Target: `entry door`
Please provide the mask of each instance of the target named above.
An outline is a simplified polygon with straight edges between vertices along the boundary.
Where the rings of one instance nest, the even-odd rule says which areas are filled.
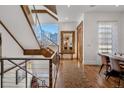
[[[81,63],[83,60],[83,22],[82,22],[78,25],[77,30],[77,58]]]

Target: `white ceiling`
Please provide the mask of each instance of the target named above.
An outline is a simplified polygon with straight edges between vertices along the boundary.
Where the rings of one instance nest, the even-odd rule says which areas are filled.
[[[61,21],[64,22],[72,22],[73,21],[74,22],[79,20],[79,19],[82,15],[83,14],[87,13],[88,12],[118,12],[116,13],[120,12],[124,12],[124,5],[122,6],[108,5],[93,5],[95,6],[87,5],[72,5],[69,7],[66,5],[57,5],[57,11],[60,23]]]
[[[57,12],[57,17],[59,18],[59,22],[77,22],[83,14],[87,13],[88,12],[115,12],[119,13],[124,12],[124,5],[121,5],[117,7],[118,6],[112,5],[70,5],[70,7],[67,6],[69,5],[58,5],[56,6]],[[40,13],[42,14],[39,13],[38,16],[40,20],[41,23],[57,23],[57,21],[49,15],[48,14],[44,14]],[[38,9],[47,9],[42,5],[35,5],[35,8]],[[30,6],[30,9],[32,9],[34,8]]]

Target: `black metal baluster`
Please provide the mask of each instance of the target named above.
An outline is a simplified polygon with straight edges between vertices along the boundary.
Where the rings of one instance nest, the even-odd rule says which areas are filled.
[[[1,88],[3,88],[3,81],[4,69],[4,62],[5,61],[1,60]]]
[[[49,87],[52,88],[52,60],[49,60]]]
[[[25,70],[26,78],[26,89],[27,87],[27,82],[28,82],[27,78],[28,80],[27,75],[27,61],[25,61],[25,66],[26,72]]]

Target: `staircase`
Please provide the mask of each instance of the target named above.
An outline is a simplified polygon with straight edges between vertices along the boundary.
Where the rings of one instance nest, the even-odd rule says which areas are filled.
[[[58,45],[51,40],[44,34],[43,33],[40,37],[39,34],[36,32],[40,31],[38,32],[42,33],[42,28],[40,22],[38,21],[38,17],[36,18],[37,22],[37,23],[32,22],[35,20],[31,20],[31,14],[27,6],[24,8],[21,6],[24,11],[25,11],[25,15],[32,29],[33,32],[34,30],[34,35],[36,36],[36,40],[35,43],[39,42],[37,43],[39,44],[29,43],[31,42],[22,43],[24,42],[24,38],[23,38],[23,42],[20,39],[22,39],[22,38],[21,34],[19,39],[18,37],[19,36],[13,35],[20,41],[22,45],[24,44],[23,55],[24,53],[23,57],[12,57],[6,58],[8,57],[2,58],[0,58],[0,64],[1,68],[0,73],[0,87],[3,88],[24,88],[22,87],[31,88],[29,87],[36,88],[43,88],[54,87],[55,85],[57,73],[59,65],[59,56],[58,52],[59,48]],[[33,37],[33,35],[30,30],[29,32]],[[30,46],[28,44],[28,43],[32,46],[30,49]],[[15,9],[13,6],[13,10]],[[20,7],[18,7],[20,11]],[[40,45],[40,47],[38,47],[38,45]],[[13,25],[16,26],[16,24]],[[29,34],[28,38],[30,36]],[[12,27],[14,26],[9,26]],[[29,41],[31,40],[26,40]],[[22,16],[24,16],[23,14]],[[8,24],[10,24],[9,22]],[[40,27],[40,29],[38,28]],[[35,46],[36,44],[37,46]],[[37,14],[36,15],[37,17]],[[28,24],[27,25],[28,27]],[[39,27],[38,26],[39,24]],[[28,31],[27,32],[28,34]],[[35,38],[34,39],[35,41]]]
[[[23,9],[30,23],[30,25],[31,23],[34,30],[34,32],[41,47],[41,49],[37,50],[32,49],[32,51],[31,49],[26,51],[24,51],[24,55],[30,55],[31,54],[32,56],[33,53],[33,52],[38,52],[40,53],[35,53],[37,54],[34,53],[36,55],[36,54],[40,55],[44,55],[42,56],[47,57],[53,56],[51,55],[55,52],[53,51],[58,51],[59,50],[59,46],[44,34],[44,32],[42,28],[42,24],[40,23],[39,18],[37,14],[38,13],[31,13],[31,11],[29,7],[29,6],[24,6],[22,6]],[[35,11],[35,6],[31,5],[33,6],[30,6],[31,7],[33,7]],[[30,52],[31,51],[32,53],[28,53],[26,52]],[[35,18],[32,17],[36,16],[35,17]]]

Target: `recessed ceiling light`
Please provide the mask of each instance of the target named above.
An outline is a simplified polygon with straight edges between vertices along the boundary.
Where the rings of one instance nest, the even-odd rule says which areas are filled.
[[[90,7],[95,7],[97,5],[90,5]]]
[[[70,8],[70,5],[67,5],[68,8]]]
[[[117,7],[119,7],[119,5],[114,5]]]
[[[68,20],[70,18],[66,17],[65,20]]]

